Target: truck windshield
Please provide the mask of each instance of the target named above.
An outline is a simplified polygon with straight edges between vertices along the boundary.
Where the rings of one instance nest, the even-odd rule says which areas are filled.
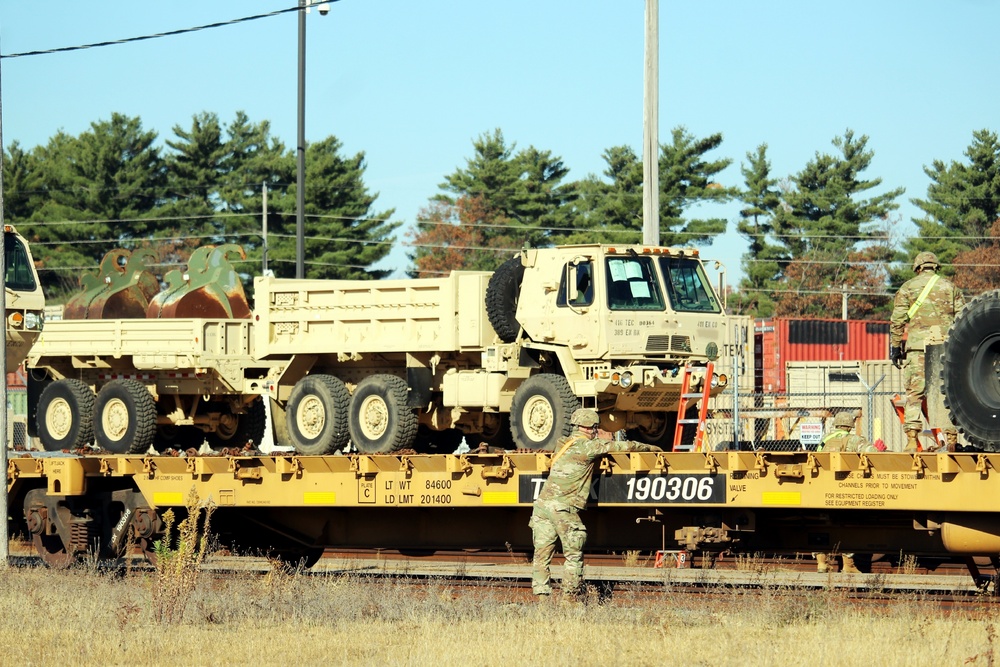
[[[638,256],[634,257],[611,257],[607,259],[608,306],[610,310],[664,310],[664,303],[651,257]]]
[[[669,300],[673,309],[678,312],[721,312],[720,304],[709,284],[701,263],[692,258],[660,257],[660,264],[664,279]]]
[[[27,251],[23,243],[15,236],[11,234],[5,234],[5,261],[6,265],[5,278],[7,288],[16,291],[33,291],[37,288],[34,275]]]

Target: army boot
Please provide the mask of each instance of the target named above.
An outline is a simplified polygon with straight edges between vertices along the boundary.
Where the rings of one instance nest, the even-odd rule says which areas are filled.
[[[826,573],[828,570],[827,553],[816,553],[815,556],[817,566],[816,573]]]
[[[903,451],[907,453],[915,453],[918,449],[918,442],[917,438],[918,432],[916,429],[906,429],[907,443]]]
[[[945,433],[946,441],[946,451],[953,453],[957,451],[958,443],[958,438],[957,433],[952,433],[948,432],[950,433]]]
[[[861,573],[854,563],[853,554],[842,554],[842,558],[843,564],[841,570],[842,573],[855,574]]]

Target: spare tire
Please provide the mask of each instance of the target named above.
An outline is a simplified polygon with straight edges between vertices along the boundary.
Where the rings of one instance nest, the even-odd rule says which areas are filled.
[[[942,378],[945,401],[952,421],[970,443],[987,451],[1000,451],[1000,290],[978,295],[962,310],[950,330],[945,345]]]
[[[520,254],[504,262],[492,275],[487,286],[485,301],[488,319],[494,330],[503,342],[508,343],[516,340],[521,327],[517,320],[516,315],[519,293],[524,271]]]

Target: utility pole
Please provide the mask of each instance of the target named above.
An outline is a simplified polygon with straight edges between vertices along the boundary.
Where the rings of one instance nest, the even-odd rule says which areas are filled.
[[[6,343],[5,350],[0,355],[0,472],[4,474],[3,487],[0,491],[0,569],[6,569],[9,563],[8,490],[7,476],[8,460],[8,403],[6,357]],[[0,321],[6,329],[6,260],[5,256],[6,236],[4,230],[3,165],[2,100],[0,100],[0,238],[0,287],[0,291],[4,296],[0,298]],[[0,74],[0,82],[2,82],[2,74]]]
[[[306,52],[305,48],[306,34],[306,13],[308,5],[308,0],[299,0],[298,23],[298,72],[297,115],[297,146],[296,239],[296,278],[301,279],[305,277],[304,271],[305,237],[304,206],[305,198],[305,78]]]
[[[644,80],[643,145],[643,243],[647,245],[659,245],[659,188],[658,157],[659,153],[658,130],[658,0],[646,0],[645,11],[645,57]]]

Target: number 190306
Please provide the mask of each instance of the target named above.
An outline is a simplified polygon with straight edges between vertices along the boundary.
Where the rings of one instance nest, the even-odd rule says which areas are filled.
[[[706,475],[671,475],[667,476],[638,476],[629,478],[625,483],[626,491],[626,501],[650,502],[707,502],[712,500],[715,492],[715,477]]]

